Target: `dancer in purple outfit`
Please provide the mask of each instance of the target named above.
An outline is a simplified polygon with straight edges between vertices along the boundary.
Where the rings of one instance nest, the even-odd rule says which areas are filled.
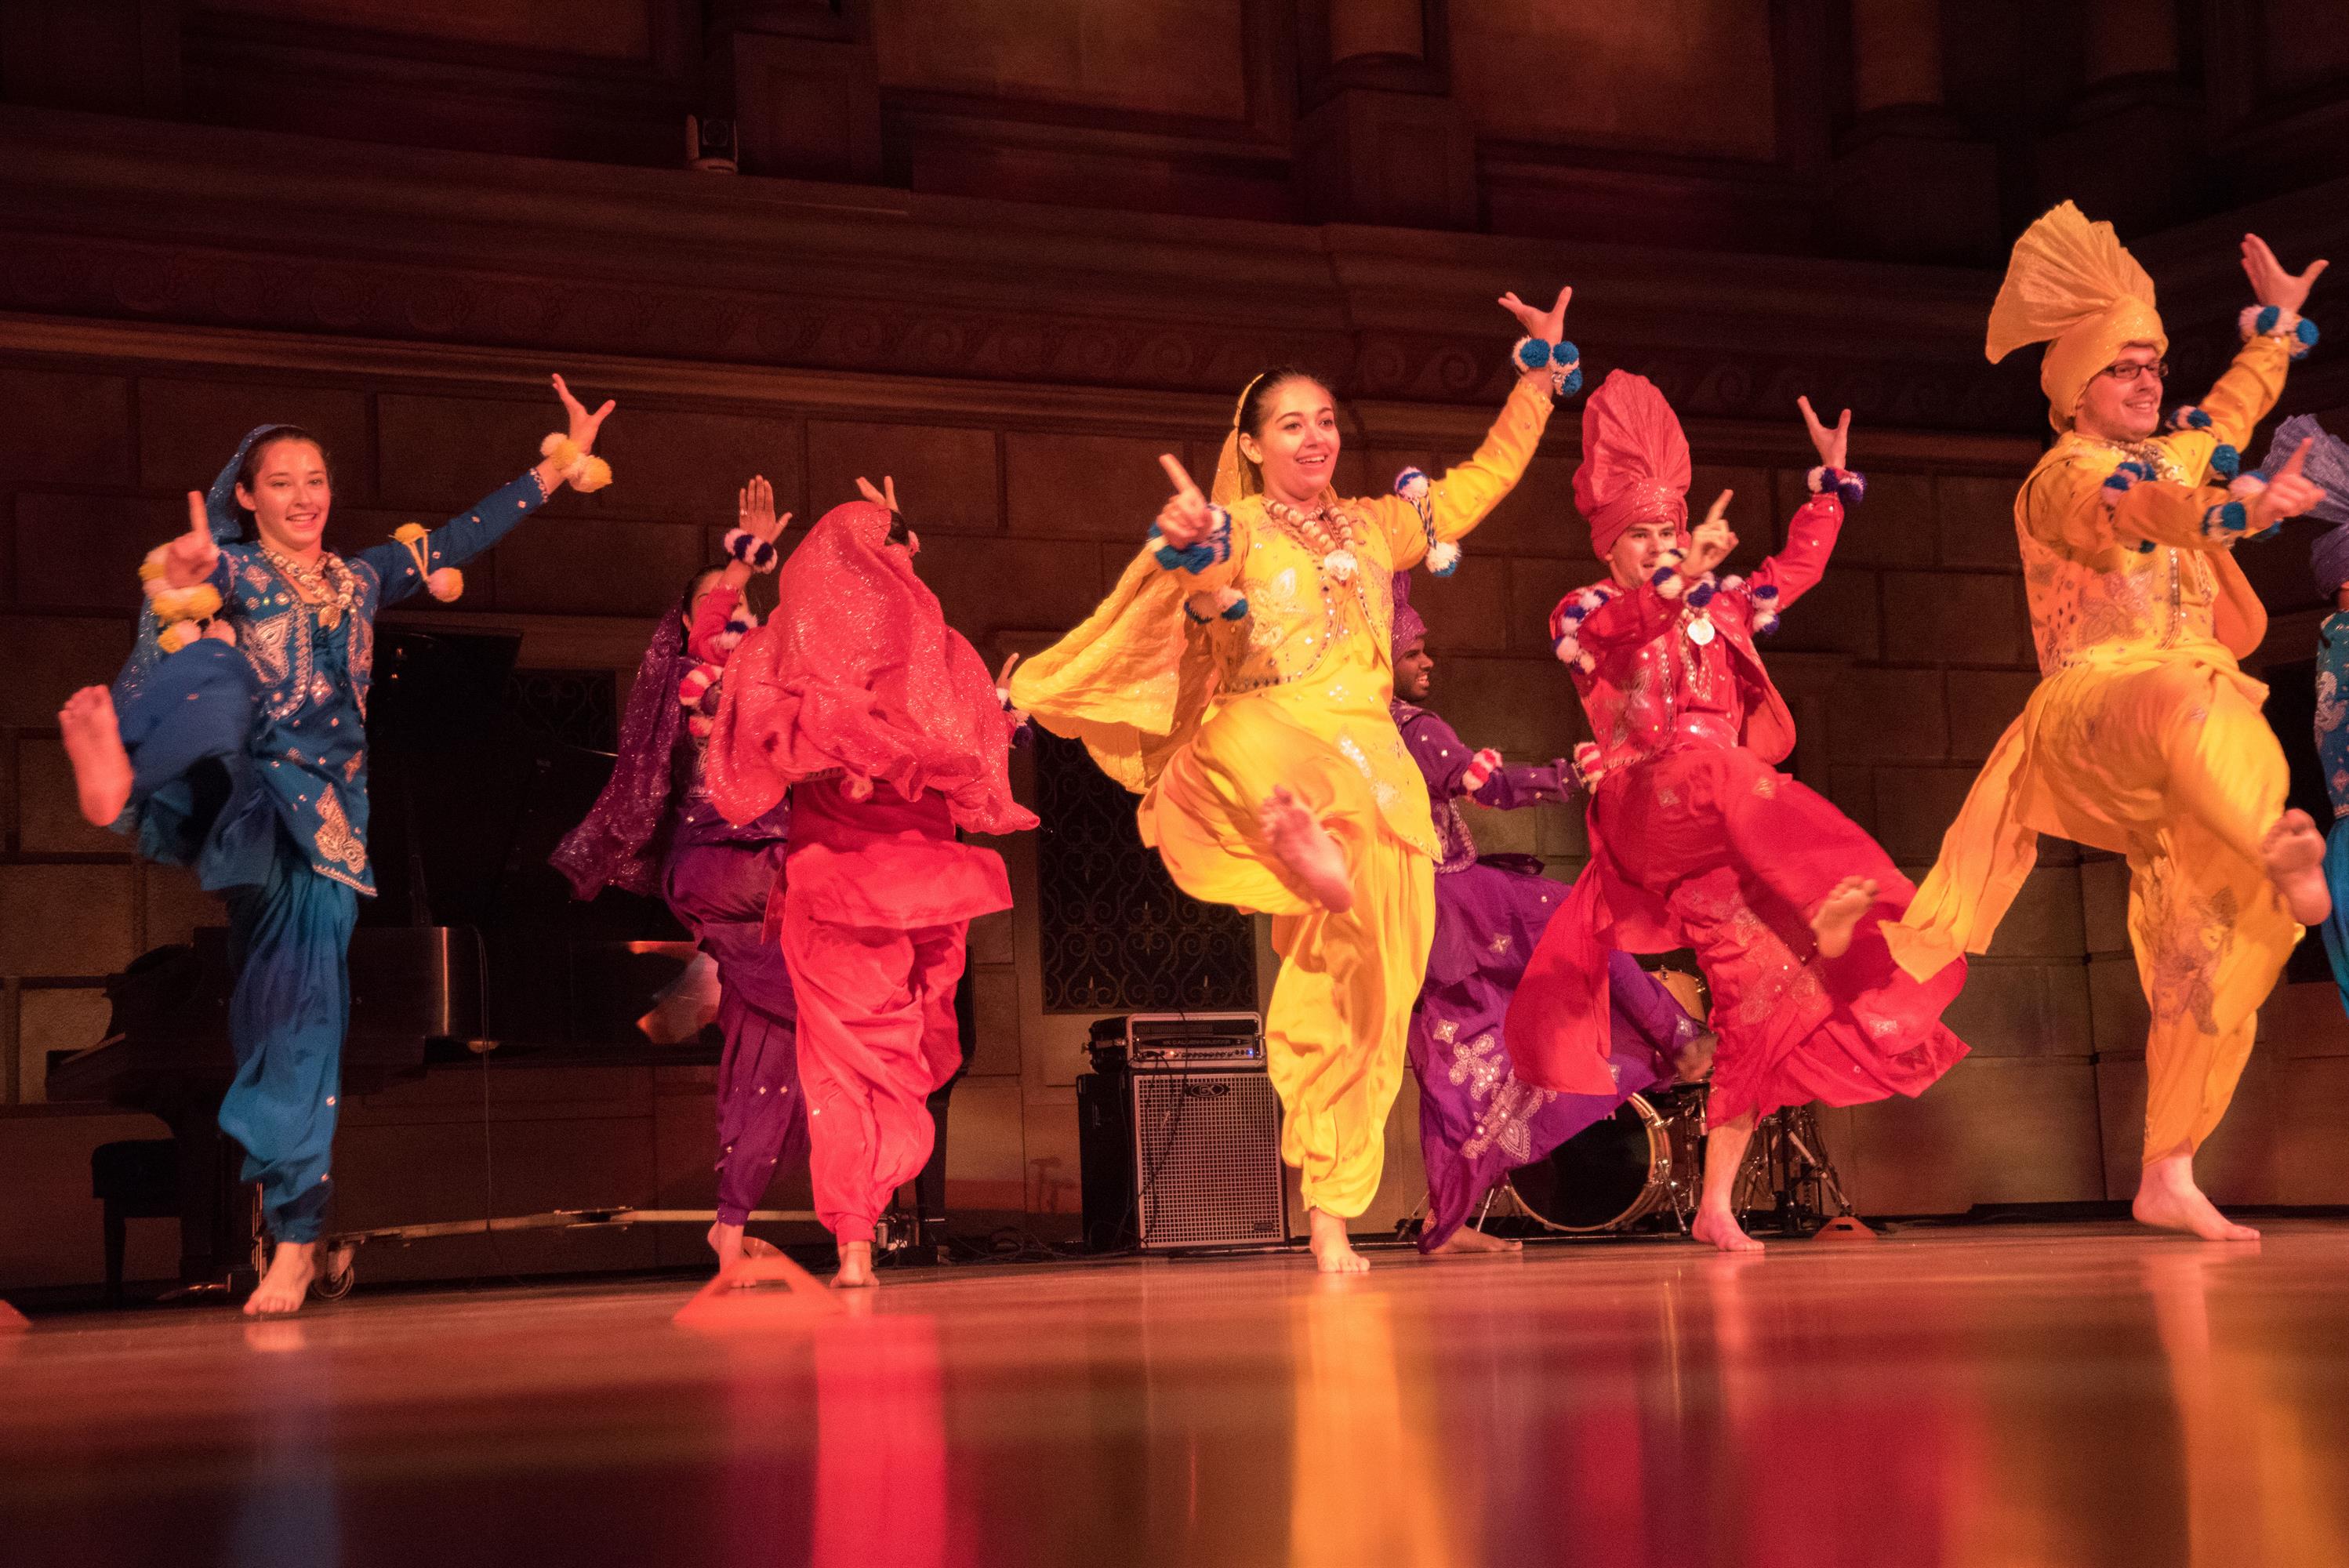
[[[1419,1238],[1422,1251],[1436,1255],[1513,1250],[1518,1243],[1490,1237],[1465,1222],[1475,1203],[1513,1169],[1538,1161],[1575,1134],[1614,1112],[1630,1095],[1661,1081],[1702,1076],[1710,1037],[1663,986],[1626,954],[1609,954],[1615,1094],[1562,1094],[1528,1085],[1516,1077],[1501,1029],[1506,1009],[1544,928],[1568,892],[1532,855],[1480,855],[1456,803],[1464,798],[1497,810],[1578,799],[1584,791],[1570,764],[1504,767],[1496,751],[1469,749],[1445,720],[1422,707],[1432,686],[1433,659],[1425,652],[1425,624],[1409,603],[1408,573],[1396,573],[1393,585],[1394,721],[1426,780],[1439,846],[1434,935],[1423,988],[1412,1016],[1407,1055],[1420,1088],[1422,1150],[1430,1189],[1430,1214]]]
[[[722,1271],[771,1247],[743,1232],[779,1164],[804,1157],[808,1131],[796,1065],[794,998],[781,947],[765,931],[770,897],[779,887],[788,821],[787,801],[743,826],[730,823],[706,794],[702,758],[729,655],[757,620],[740,602],[752,572],[772,572],[780,557],[773,542],[790,516],[776,517],[769,482],[755,477],[740,497],[740,526],[726,537],[730,563],[698,573],[652,638],[630,694],[615,772],[589,815],[551,857],[583,899],[608,885],[662,898],[718,966],[723,1049],[718,1080],[719,1185],[716,1221],[708,1236]]]

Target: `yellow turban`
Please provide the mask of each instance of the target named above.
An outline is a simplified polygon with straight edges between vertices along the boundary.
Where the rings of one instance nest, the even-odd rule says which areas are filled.
[[[2092,222],[2068,200],[2038,218],[2017,241],[1989,323],[1985,354],[1993,364],[2028,343],[2047,341],[2041,378],[2054,428],[2066,431],[2090,377],[2114,363],[2125,346],[2147,342],[2165,354],[2168,344],[2156,305],[2153,281],[2118,241],[2110,222]]]

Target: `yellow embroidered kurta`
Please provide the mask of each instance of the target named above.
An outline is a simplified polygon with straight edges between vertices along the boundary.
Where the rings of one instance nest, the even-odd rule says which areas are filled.
[[[2205,512],[2229,497],[2205,482],[2215,445],[2243,447],[2281,391],[2288,355],[2274,337],[2250,341],[2200,406],[2213,424],[2124,447],[2068,431],[2043,457],[2017,497],[2016,523],[2043,682],[1994,749],[1903,922],[1886,931],[1902,967],[1923,978],[1962,953],[1982,953],[2035,861],[2036,835],[2049,832],[2127,856],[2131,872],[2129,926],[2150,1011],[2147,1159],[2197,1147],[2222,1116],[2251,1046],[2257,1014],[2300,933],[2260,861],[2260,842],[2282,812],[2288,779],[2283,755],[2260,712],[2266,688],[2238,667],[2264,634],[2266,614],[2230,552],[2239,534],[2204,532]],[[2103,481],[2131,459],[2156,471],[2107,507]]]
[[[1230,557],[1199,574],[1163,568],[1145,548],[1093,617],[1013,675],[1011,702],[1054,733],[1082,738],[1105,770],[1142,795],[1138,824],[1178,885],[1194,897],[1274,915],[1273,943],[1283,962],[1266,1019],[1270,1071],[1286,1109],[1283,1156],[1303,1171],[1306,1203],[1346,1218],[1367,1210],[1380,1182],[1385,1117],[1400,1085],[1407,1026],[1433,936],[1434,833],[1423,779],[1391,719],[1391,574],[1423,560],[1429,531],[1414,506],[1392,495],[1336,503],[1356,520],[1351,578],[1328,573],[1319,553],[1268,518],[1260,496],[1231,499]],[[1551,411],[1546,379],[1521,379],[1478,452],[1431,487],[1431,514],[1437,542],[1463,537],[1512,489],[1532,458]],[[1278,786],[1295,790],[1346,850],[1356,900],[1337,915],[1305,898],[1267,849],[1257,814]],[[1246,618],[1201,624],[1185,618],[1184,601],[1226,586],[1247,597]]]

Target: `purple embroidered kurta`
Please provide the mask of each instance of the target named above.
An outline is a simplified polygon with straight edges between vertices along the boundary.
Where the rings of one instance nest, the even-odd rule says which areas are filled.
[[[1430,1188],[1430,1216],[1419,1240],[1423,1252],[1438,1246],[1464,1223],[1479,1198],[1511,1170],[1543,1159],[1558,1145],[1617,1109],[1629,1096],[1669,1076],[1668,1057],[1703,1030],[1628,954],[1609,953],[1614,1095],[1567,1095],[1525,1084],[1515,1076],[1502,1030],[1506,1007],[1543,930],[1569,891],[1530,855],[1479,855],[1456,802],[1464,797],[1500,810],[1576,799],[1581,790],[1567,763],[1497,769],[1473,795],[1463,779],[1475,753],[1439,716],[1399,701],[1392,706],[1398,727],[1426,779],[1441,853],[1437,867],[1435,931],[1422,993],[1413,1016],[1408,1057],[1420,1086],[1422,1150]]]
[[[646,652],[626,708],[614,775],[588,816],[551,857],[583,899],[608,885],[661,896],[719,966],[720,995],[719,1021],[725,1039],[718,1079],[718,1218],[739,1226],[759,1204],[777,1167],[803,1159],[808,1137],[795,1061],[796,1006],[781,950],[763,934],[767,906],[780,872],[790,818],[784,802],[749,824],[730,824],[709,799],[703,783],[703,745],[691,732],[678,697],[679,681],[697,664],[680,607],[667,616]],[[720,625],[736,600],[732,589],[713,590],[703,618]]]

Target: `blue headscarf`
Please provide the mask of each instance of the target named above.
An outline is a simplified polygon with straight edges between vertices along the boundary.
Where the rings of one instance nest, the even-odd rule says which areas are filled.
[[[2304,439],[2315,438],[2303,467],[2302,476],[2323,488],[2327,496],[2307,514],[2333,525],[2311,541],[2311,565],[2320,593],[2331,600],[2349,578],[2349,442],[2325,431],[2314,418],[2302,415],[2285,420],[2276,428],[2265,459],[2258,471],[2261,480],[2271,480]]]
[[[280,420],[260,426],[248,432],[206,490],[205,508],[213,542],[222,544],[241,542],[243,532],[243,514],[234,496],[239,474],[246,457],[257,439],[268,432],[294,428]]]

